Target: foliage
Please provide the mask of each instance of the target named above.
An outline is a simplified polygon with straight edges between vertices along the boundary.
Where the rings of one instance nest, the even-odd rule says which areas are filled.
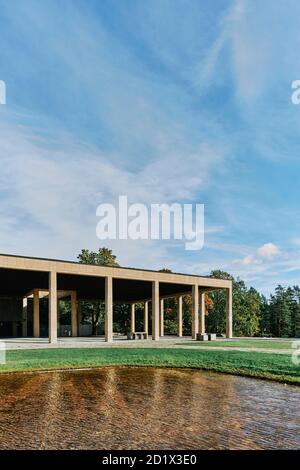
[[[87,264],[91,264],[105,266],[119,266],[119,265],[116,260],[116,256],[112,254],[112,250],[107,249],[109,248],[101,247],[103,248],[99,248],[98,252],[96,252],[90,251],[86,249],[82,249],[81,253],[77,256],[79,263]]]
[[[300,337],[300,288],[297,286],[285,288],[280,285],[275,289],[275,293],[270,298],[269,302],[264,301],[262,312],[262,332],[267,335],[279,337]]]
[[[105,310],[103,302],[95,300],[96,301],[82,301],[80,306],[81,310],[81,314],[83,322],[92,324],[92,335],[103,334],[104,330],[104,326]],[[87,249],[82,249],[81,253],[77,257],[80,263],[85,264],[89,264],[105,266],[119,266],[116,260],[116,256],[111,252],[113,251],[105,247],[101,247],[103,248],[99,248],[98,252],[90,251]],[[115,324],[116,331],[120,329],[118,324]]]
[[[216,278],[233,280],[233,336],[266,336],[289,337],[300,337],[300,287],[296,286],[286,288],[278,286],[269,301],[252,287],[248,288],[243,280],[234,277],[225,271],[213,270],[209,276]],[[205,294],[206,331],[223,335],[226,328],[226,318],[225,314],[226,302],[226,293],[222,290],[217,290]],[[104,334],[104,320],[105,312],[103,302],[95,301],[85,301],[80,303],[83,321],[92,324],[93,334]],[[79,263],[95,264],[106,266],[119,266],[116,257],[108,248],[102,247],[96,252],[83,249],[78,256]],[[165,312],[165,334],[176,334],[178,329],[178,321],[177,302],[175,298],[169,298],[164,300]],[[126,333],[130,328],[130,310],[127,304],[114,304],[114,332]],[[191,335],[192,311],[192,295],[184,295],[183,300],[183,335]],[[143,330],[143,304],[136,304],[136,330]],[[70,307],[67,303],[62,305],[62,317],[68,321],[70,314]],[[163,268],[159,272],[171,273],[171,269]],[[151,323],[151,304],[149,311],[150,315],[149,319]]]
[[[233,286],[233,332],[235,336],[254,336],[258,334],[260,330],[261,310],[261,305],[262,299],[260,294],[253,288],[248,289],[243,281],[239,279],[234,279],[229,273],[219,270],[211,271],[211,277],[232,280]],[[226,324],[225,312],[226,302],[226,295],[224,291],[220,290],[221,291],[214,291],[208,295],[213,300],[213,305],[208,314],[206,323],[208,332],[214,332],[220,335],[225,332]]]

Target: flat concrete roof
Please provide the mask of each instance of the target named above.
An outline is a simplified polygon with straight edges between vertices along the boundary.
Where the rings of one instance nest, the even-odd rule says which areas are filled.
[[[232,281],[190,274],[174,273],[168,273],[145,269],[91,265],[70,261],[5,254],[0,254],[0,296],[20,296],[24,295],[33,288],[48,289],[48,273],[54,270],[57,274],[57,288],[63,290],[77,290],[79,299],[104,299],[104,280],[106,276],[112,276],[113,282],[114,301],[139,301],[151,298],[151,281],[160,281],[160,295],[165,297],[175,295],[190,293],[192,285],[196,285],[203,290],[228,289],[232,288]]]

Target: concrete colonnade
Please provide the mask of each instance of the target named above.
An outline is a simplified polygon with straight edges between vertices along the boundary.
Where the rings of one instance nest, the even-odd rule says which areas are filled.
[[[198,285],[192,285],[192,338],[196,339],[198,333],[205,334],[205,292],[201,290]],[[152,282],[152,340],[158,341],[160,336],[164,336],[164,298],[160,298],[159,293],[159,281],[156,280]],[[49,274],[49,342],[54,343],[57,341],[57,273],[52,270]],[[105,277],[105,341],[110,342],[113,340],[113,288],[112,275]],[[228,338],[232,337],[232,288],[226,288],[226,335]],[[78,323],[77,300],[76,291],[71,293],[72,327],[72,336],[78,336]],[[177,295],[177,306],[178,336],[181,337],[183,333],[183,295]],[[39,297],[34,288],[34,337],[39,336]],[[144,302],[144,331],[148,333],[148,318],[149,304],[150,300]],[[131,303],[131,332],[135,332],[135,303]]]
[[[52,271],[49,274],[49,290],[35,288],[23,298],[22,332],[23,337],[27,336],[28,297],[32,297],[33,303],[33,335],[36,339],[40,337],[40,298],[48,296],[49,298],[49,312],[48,316],[49,336],[49,342],[53,343],[57,342],[57,331],[59,324],[59,320],[58,316],[59,312],[59,291],[57,291],[57,276],[56,272]],[[80,316],[80,312],[78,308],[77,295],[76,291],[67,292],[63,291],[62,297],[70,297],[71,303],[71,335],[74,337],[78,336],[79,332]]]
[[[34,311],[33,316],[33,332],[35,337],[40,336],[41,331],[39,298],[49,296],[49,340],[53,342],[57,341],[58,313],[57,303],[59,299],[71,297],[72,336],[78,335],[80,314],[77,299],[76,288],[83,298],[99,298],[98,294],[103,290],[103,283],[105,279],[105,341],[112,341],[113,335],[113,280],[116,284],[116,300],[123,302],[145,302],[144,317],[144,331],[148,330],[148,313],[149,301],[152,305],[152,339],[157,340],[164,335],[164,298],[173,297],[178,297],[178,335],[182,336],[182,312],[183,296],[188,294],[192,291],[192,335],[195,339],[198,332],[205,333],[205,292],[222,289],[226,289],[226,337],[232,337],[232,281],[228,280],[185,274],[162,272],[113,266],[100,266],[83,264],[74,262],[0,254],[0,297],[5,297],[11,295],[17,299],[24,297],[22,313],[22,332],[24,336],[28,336],[27,325],[29,320],[28,316],[27,297],[33,298]],[[131,289],[127,289],[127,282],[132,282],[131,287],[136,285],[139,298],[132,299]],[[71,286],[69,291],[57,290],[60,285]],[[24,286],[30,285],[33,290],[29,293],[24,292]],[[18,333],[18,322],[14,322],[14,334]],[[81,279],[84,275],[87,281],[81,283]],[[59,273],[60,279],[59,286],[57,278]],[[150,285],[152,293],[148,290]]]

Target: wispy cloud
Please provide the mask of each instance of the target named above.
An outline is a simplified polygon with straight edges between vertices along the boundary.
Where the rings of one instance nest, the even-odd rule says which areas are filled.
[[[278,246],[273,243],[269,242],[264,244],[260,247],[256,249],[254,253],[246,255],[244,258],[240,259],[234,260],[234,263],[243,265],[244,266],[254,265],[261,264],[266,261],[270,261],[271,260],[276,256],[280,254],[280,250]]]
[[[16,2],[0,0],[1,17],[1,78],[7,83],[7,106],[0,108],[0,194],[1,251],[73,258],[82,247],[97,248],[95,209],[100,202],[112,202],[121,194],[127,194],[130,202],[199,202],[205,204],[207,226],[204,250],[196,253],[185,253],[182,244],[175,242],[108,242],[118,255],[122,264],[156,267],[166,265],[175,270],[205,274],[215,267],[225,269],[266,290],[280,282],[292,282],[299,266],[298,241],[300,224],[297,218],[299,197],[298,172],[300,109],[290,103],[290,82],[298,77],[298,2],[291,0],[287,3],[242,0],[213,2],[191,1],[188,8],[182,0],[142,2],[62,2],[55,0]]]

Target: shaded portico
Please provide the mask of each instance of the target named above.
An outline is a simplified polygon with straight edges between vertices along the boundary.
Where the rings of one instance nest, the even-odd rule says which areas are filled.
[[[232,337],[232,282],[228,280],[216,279],[209,277],[126,268],[88,265],[65,261],[33,258],[7,255],[0,255],[0,297],[9,296],[23,299],[23,319],[22,328],[23,336],[27,336],[27,329],[26,306],[28,299],[33,299],[33,337],[40,337],[39,318],[40,298],[48,298],[48,334],[50,343],[55,343],[57,339],[58,315],[58,300],[67,298],[71,299],[71,328],[72,336],[77,336],[79,329],[77,304],[79,300],[99,300],[105,302],[105,340],[110,343],[113,339],[113,302],[131,304],[131,331],[135,331],[135,304],[144,304],[144,331],[148,333],[149,327],[149,306],[152,314],[152,340],[158,341],[164,334],[164,298],[176,297],[177,301],[178,336],[182,336],[182,308],[184,295],[192,294],[192,338],[196,339],[197,333],[205,333],[205,293],[214,290],[224,289],[226,293],[226,337]]]

